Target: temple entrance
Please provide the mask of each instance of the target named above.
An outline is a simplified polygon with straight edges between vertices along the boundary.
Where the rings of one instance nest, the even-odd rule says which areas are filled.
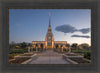
[[[47,46],[47,49],[51,49],[53,47],[51,46]]]

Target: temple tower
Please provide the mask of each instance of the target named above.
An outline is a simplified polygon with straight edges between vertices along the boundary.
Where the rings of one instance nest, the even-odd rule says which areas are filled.
[[[49,13],[49,25],[47,33],[45,39],[45,47],[48,49],[50,49],[54,47],[54,39],[51,28],[50,21],[50,11]]]

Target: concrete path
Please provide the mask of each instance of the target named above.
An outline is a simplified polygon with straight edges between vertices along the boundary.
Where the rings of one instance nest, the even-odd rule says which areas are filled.
[[[46,51],[40,54],[38,54],[38,58],[29,62],[28,64],[71,64],[68,62],[62,58],[62,54],[58,54],[58,53],[51,50],[47,50],[49,51]]]

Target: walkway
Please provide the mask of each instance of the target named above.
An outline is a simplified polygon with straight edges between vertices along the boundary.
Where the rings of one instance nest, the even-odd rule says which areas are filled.
[[[58,52],[51,51],[53,50],[50,50],[46,51],[40,54],[38,54],[38,58],[35,60],[33,60],[27,64],[69,64],[69,62],[68,62],[62,58],[62,55],[57,53]]]

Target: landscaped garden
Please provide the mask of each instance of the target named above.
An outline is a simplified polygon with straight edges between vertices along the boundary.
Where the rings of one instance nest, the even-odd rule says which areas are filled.
[[[79,49],[73,49],[70,51],[76,53],[80,53],[91,52],[89,50]]]
[[[32,53],[25,53],[23,54],[19,55],[21,56],[32,56],[34,54]]]
[[[87,52],[84,54],[84,58],[91,60],[91,52]]]
[[[32,55],[35,55],[32,53],[26,53],[22,54],[9,54],[9,63],[12,64],[20,64],[25,61],[31,58]]]
[[[65,55],[69,56],[79,56],[77,54],[73,53],[69,53]]]
[[[91,63],[83,58],[69,58],[72,60],[78,63]]]
[[[25,61],[31,58],[22,58],[20,59],[15,59],[11,61],[8,62],[11,64],[20,64]]]
[[[31,58],[32,55],[35,55],[32,53],[28,53],[28,47],[27,49],[28,45],[25,45],[27,44],[23,42],[23,43],[12,45],[11,46],[9,50],[9,63],[12,64],[20,64],[25,61]],[[16,48],[16,46],[17,46],[17,47]]]
[[[42,43],[41,46],[42,48],[36,47],[38,48],[35,47],[34,49],[32,46],[28,45],[26,47],[25,43],[21,43],[18,48],[18,44],[16,48],[16,44],[12,49],[9,49],[9,63],[12,64],[20,64],[34,56],[34,54],[40,52],[38,53],[43,53],[41,52],[46,50],[47,49],[43,49],[43,47]],[[53,49],[55,52],[62,53],[65,55],[64,58],[65,59],[69,60],[67,59],[69,59],[73,61],[75,61],[75,62],[80,64],[81,63],[90,63],[91,57],[91,51],[86,49],[81,49],[76,46],[75,45],[75,44],[71,46],[67,44],[68,45],[64,45],[68,48],[62,47],[62,45],[60,45],[60,48],[57,44],[56,47]]]
[[[80,49],[71,49],[71,53],[67,53],[66,56],[66,58],[69,58],[71,60],[77,62],[75,63],[84,64],[82,63],[86,64],[84,63],[90,63],[91,61],[91,51],[90,50]]]
[[[26,49],[20,49],[18,50],[11,50],[10,49],[9,54],[19,54],[24,53],[29,51]]]
[[[19,54],[9,54],[9,59],[14,59],[14,56],[21,55]]]
[[[68,52],[69,50],[64,48],[63,51],[64,52]]]

